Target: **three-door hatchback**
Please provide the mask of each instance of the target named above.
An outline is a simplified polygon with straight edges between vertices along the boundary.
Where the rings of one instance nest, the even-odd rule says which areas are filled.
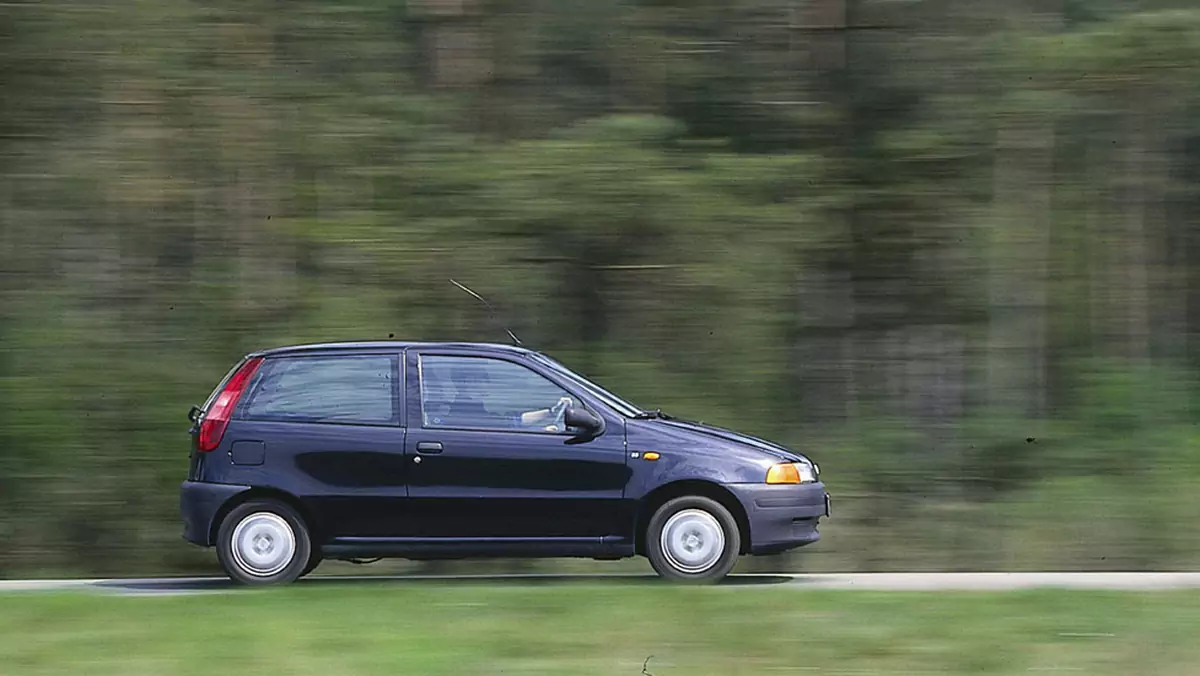
[[[234,581],[249,584],[288,583],[313,570],[323,559],[515,557],[583,557],[605,560],[644,555],[661,577],[685,581],[714,581],[727,575],[740,555],[775,554],[817,541],[819,518],[829,515],[829,499],[814,463],[797,453],[751,436],[639,409],[541,353],[511,346],[484,344],[373,342],[286,347],[250,354],[236,365],[202,406],[191,410],[193,447],[180,498],[185,540],[216,549],[221,565]]]

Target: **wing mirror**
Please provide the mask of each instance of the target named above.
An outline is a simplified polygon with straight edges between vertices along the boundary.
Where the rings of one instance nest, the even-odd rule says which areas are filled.
[[[593,413],[585,408],[574,406],[569,406],[565,412],[564,421],[568,428],[576,429],[580,431],[582,436],[594,436],[600,432],[604,428],[603,420]]]

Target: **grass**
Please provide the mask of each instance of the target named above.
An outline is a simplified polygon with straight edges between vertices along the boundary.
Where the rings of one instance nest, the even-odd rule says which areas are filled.
[[[229,594],[161,597],[121,597],[82,593],[0,595],[0,673],[17,675],[82,674],[96,675],[257,674],[339,675],[454,674],[641,674],[644,662],[652,676],[709,674],[822,673],[829,674],[1022,674],[1048,672],[1099,674],[1200,674],[1200,592],[1108,593],[1049,591],[992,594],[824,592],[764,585],[697,589],[625,582],[610,584],[530,584],[494,586],[458,583],[318,584]]]

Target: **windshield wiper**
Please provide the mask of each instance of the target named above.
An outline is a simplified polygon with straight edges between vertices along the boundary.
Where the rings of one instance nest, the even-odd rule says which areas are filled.
[[[633,416],[633,419],[638,419],[642,420],[649,419],[655,419],[670,420],[674,417],[664,413],[659,409],[655,409],[648,411],[643,411]]]

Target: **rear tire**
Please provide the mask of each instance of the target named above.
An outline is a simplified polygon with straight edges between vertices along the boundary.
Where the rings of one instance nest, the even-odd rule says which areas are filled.
[[[701,584],[714,583],[725,577],[733,568],[737,561],[741,547],[740,536],[736,521],[729,510],[714,500],[699,496],[684,496],[669,501],[659,508],[649,522],[645,540],[647,557],[657,574],[668,580]]]
[[[308,563],[300,574],[301,579],[311,573],[323,562],[323,558],[318,548],[312,546],[312,552],[310,555]]]
[[[218,532],[217,549],[219,561],[228,576],[236,583],[255,586],[289,583],[295,581],[309,565],[313,553],[307,526],[297,512],[286,504],[275,500],[251,500],[235,508],[225,517]]]

